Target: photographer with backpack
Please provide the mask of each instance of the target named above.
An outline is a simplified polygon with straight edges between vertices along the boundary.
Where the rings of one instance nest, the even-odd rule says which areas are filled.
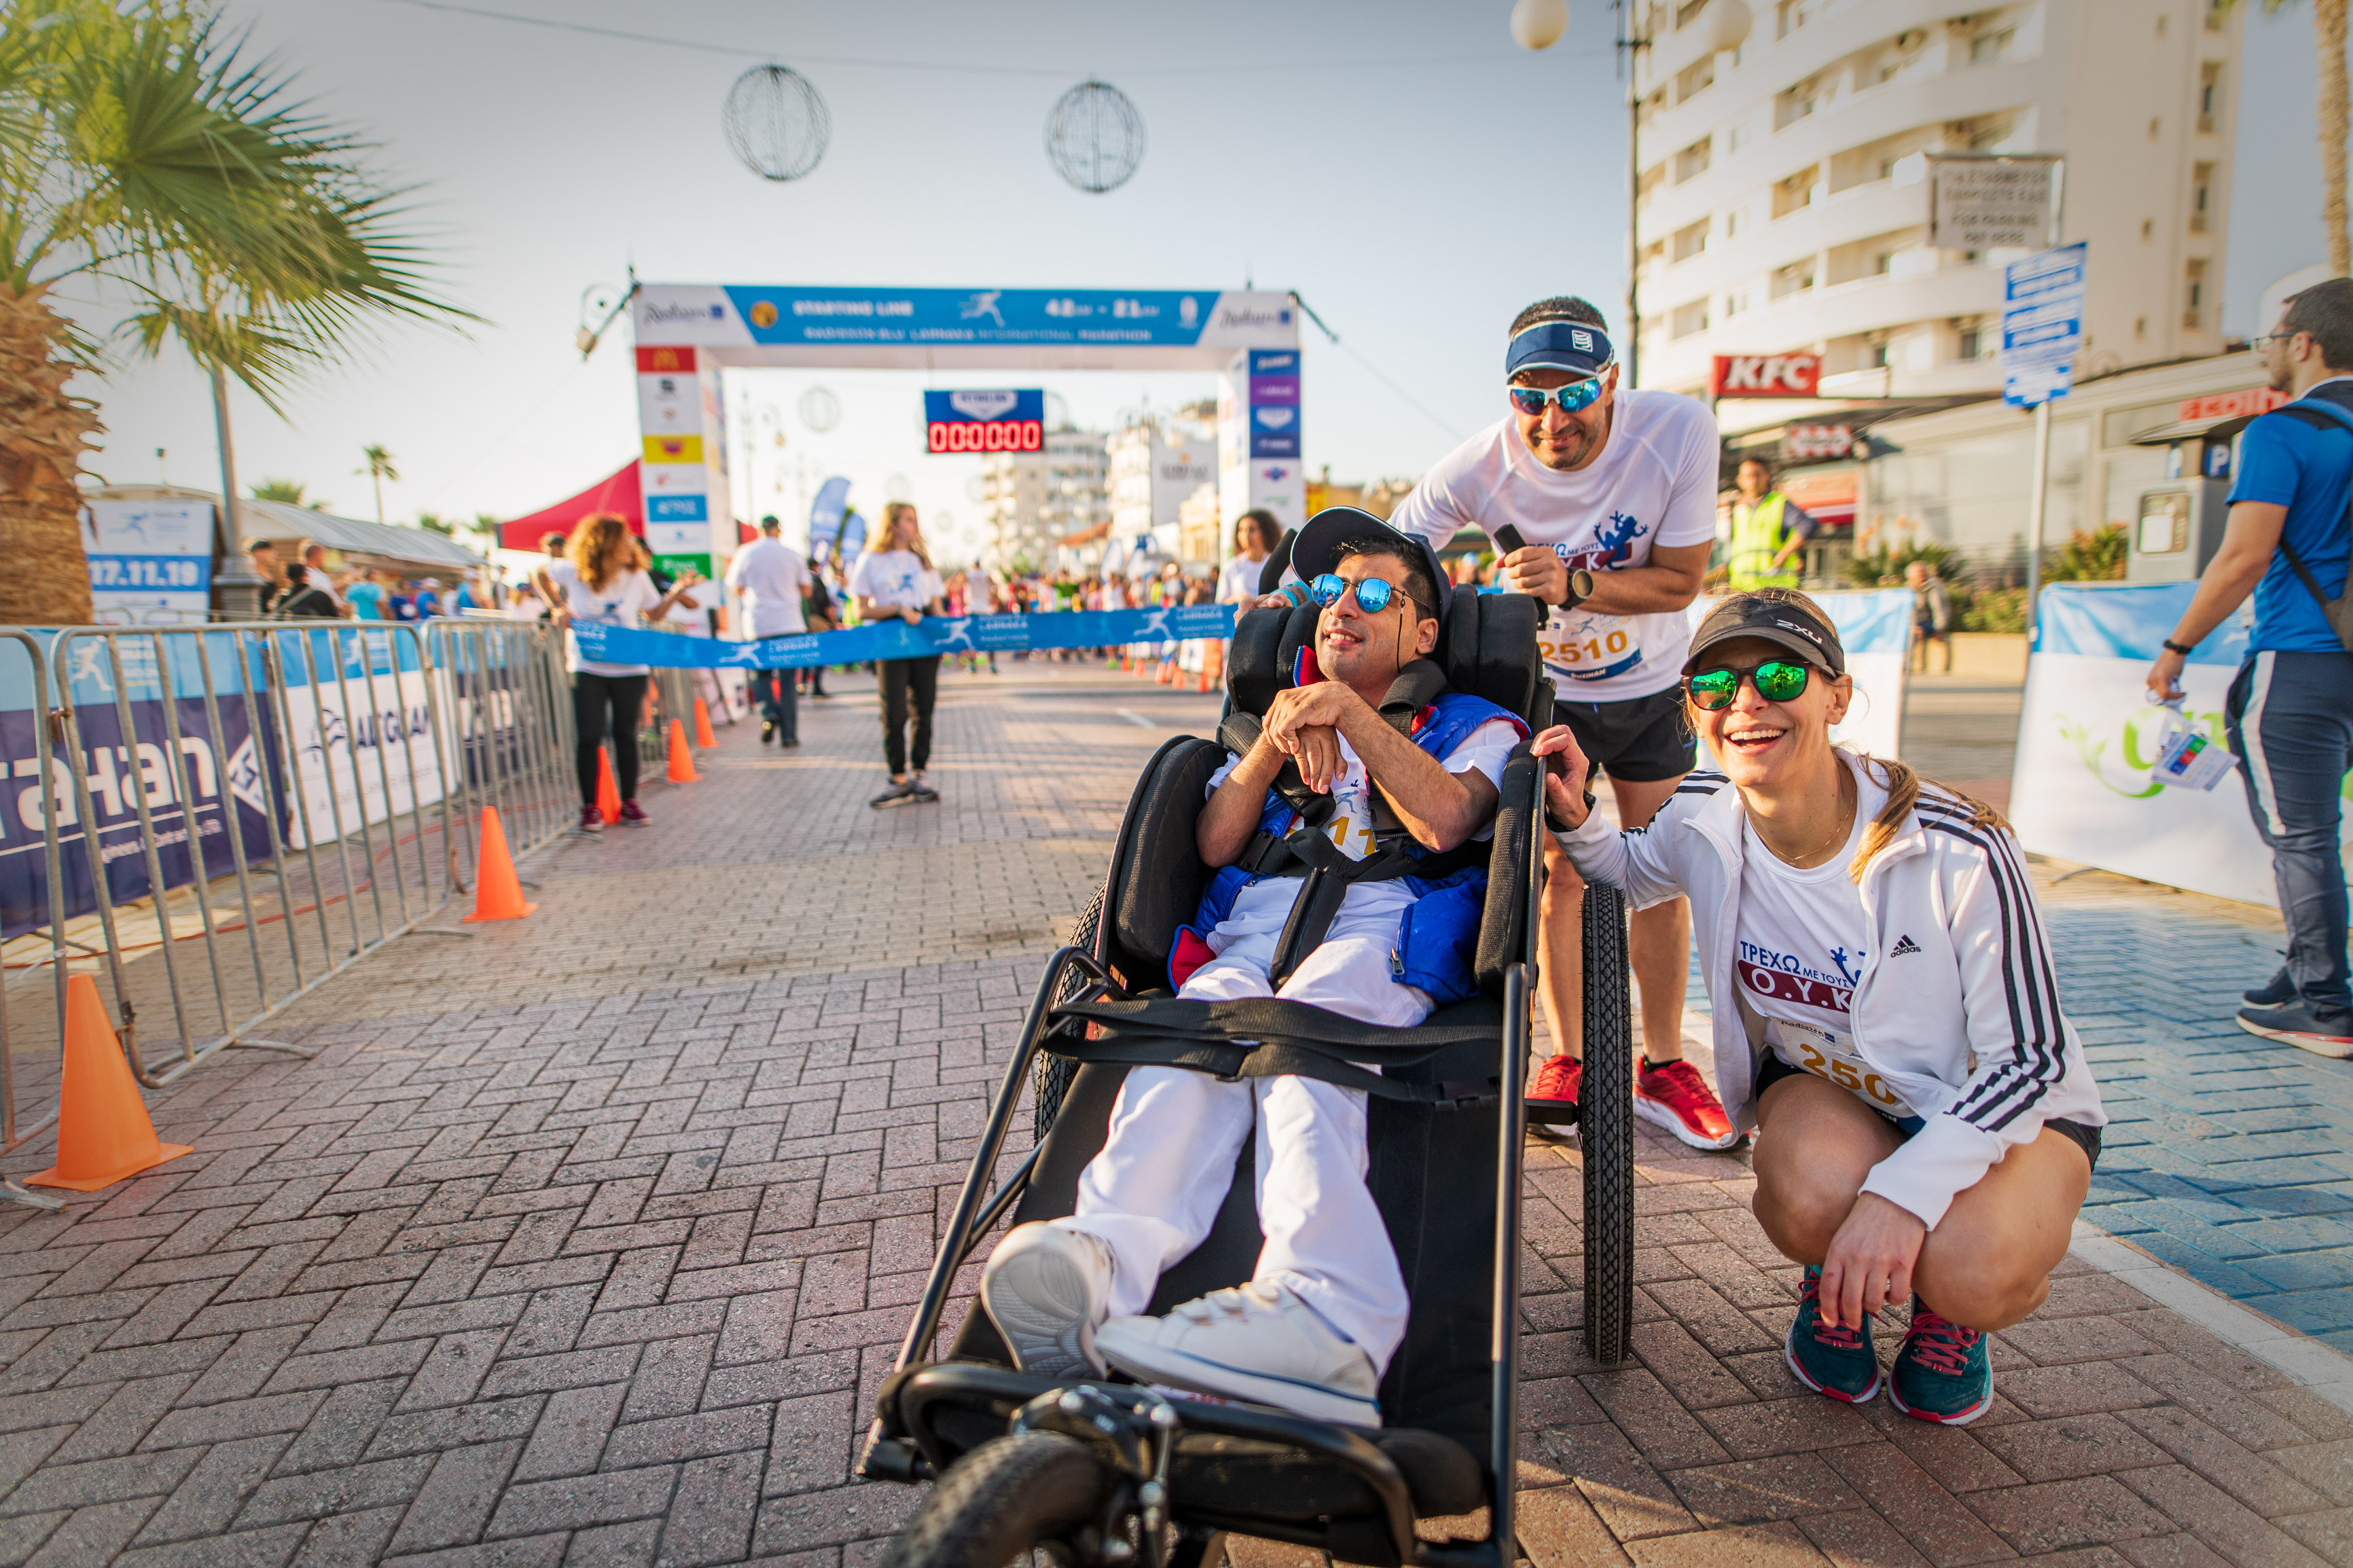
[[[2353,555],[2353,281],[2338,277],[2287,299],[2274,330],[2253,344],[2263,356],[2273,387],[2295,400],[2253,421],[2242,435],[2224,538],[2147,680],[2153,698],[2174,700],[2188,654],[2253,594],[2253,622],[2247,658],[2230,690],[2224,717],[2257,830],[2271,850],[2287,941],[2285,963],[2266,984],[2247,991],[2237,1021],[2247,1031],[2334,1058],[2353,1058],[2353,994],[2348,994],[2348,896],[2339,841],[2342,784],[2353,763],[2353,596],[2348,594],[2348,561]]]

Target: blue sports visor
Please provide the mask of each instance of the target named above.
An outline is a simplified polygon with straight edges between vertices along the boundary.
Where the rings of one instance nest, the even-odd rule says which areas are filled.
[[[1599,328],[1577,322],[1549,321],[1534,325],[1513,336],[1506,349],[1506,381],[1523,370],[1549,367],[1583,376],[1596,376],[1614,361],[1614,348],[1608,335]]]

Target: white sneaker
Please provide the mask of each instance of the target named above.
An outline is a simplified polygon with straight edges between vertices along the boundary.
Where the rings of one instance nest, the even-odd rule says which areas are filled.
[[[1038,1221],[1016,1226],[995,1249],[983,1269],[980,1300],[1022,1371],[1045,1376],[1099,1377],[1107,1370],[1095,1346],[1096,1329],[1104,1318],[1112,1274],[1111,1260],[1103,1241],[1092,1236]]]
[[[1220,1290],[1178,1307],[1163,1318],[1124,1317],[1108,1321],[1094,1333],[1095,1347],[1112,1365],[1139,1380],[1240,1399],[1320,1419],[1373,1427],[1380,1426],[1377,1372],[1365,1350],[1341,1337],[1287,1287],[1255,1280],[1238,1289]]]

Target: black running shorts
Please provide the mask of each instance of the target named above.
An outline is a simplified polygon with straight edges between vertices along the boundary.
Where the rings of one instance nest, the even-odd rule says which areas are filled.
[[[1556,694],[1554,719],[1570,728],[1579,749],[1594,766],[1593,776],[1608,775],[1631,784],[1677,779],[1694,769],[1696,756],[1696,741],[1688,726],[1681,684],[1654,694],[1614,701],[1577,701]]]
[[[2063,1118],[2046,1118],[2042,1125],[2074,1142],[2085,1153],[2089,1162],[2095,1167],[2102,1143],[2102,1130]],[[1756,1095],[1760,1100],[1765,1090],[1785,1078],[1811,1076],[1787,1063],[1770,1049],[1761,1053],[1756,1062]],[[1909,1119],[1915,1126],[1873,1108],[1902,1139],[1907,1141],[1916,1130],[1917,1119]]]

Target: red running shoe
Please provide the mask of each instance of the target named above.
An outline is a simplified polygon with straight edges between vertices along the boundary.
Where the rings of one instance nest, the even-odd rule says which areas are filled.
[[[621,803],[618,822],[624,826],[641,826],[649,825],[649,818],[633,798]]]
[[[1678,1059],[1637,1072],[1633,1096],[1633,1110],[1640,1118],[1665,1130],[1689,1146],[1704,1150],[1720,1150],[1736,1143],[1740,1135],[1731,1125],[1719,1100],[1690,1063]]]
[[[1543,1062],[1526,1087],[1525,1098],[1530,1100],[1557,1101],[1574,1104],[1577,1102],[1581,1084],[1582,1062],[1564,1054],[1551,1057]]]

